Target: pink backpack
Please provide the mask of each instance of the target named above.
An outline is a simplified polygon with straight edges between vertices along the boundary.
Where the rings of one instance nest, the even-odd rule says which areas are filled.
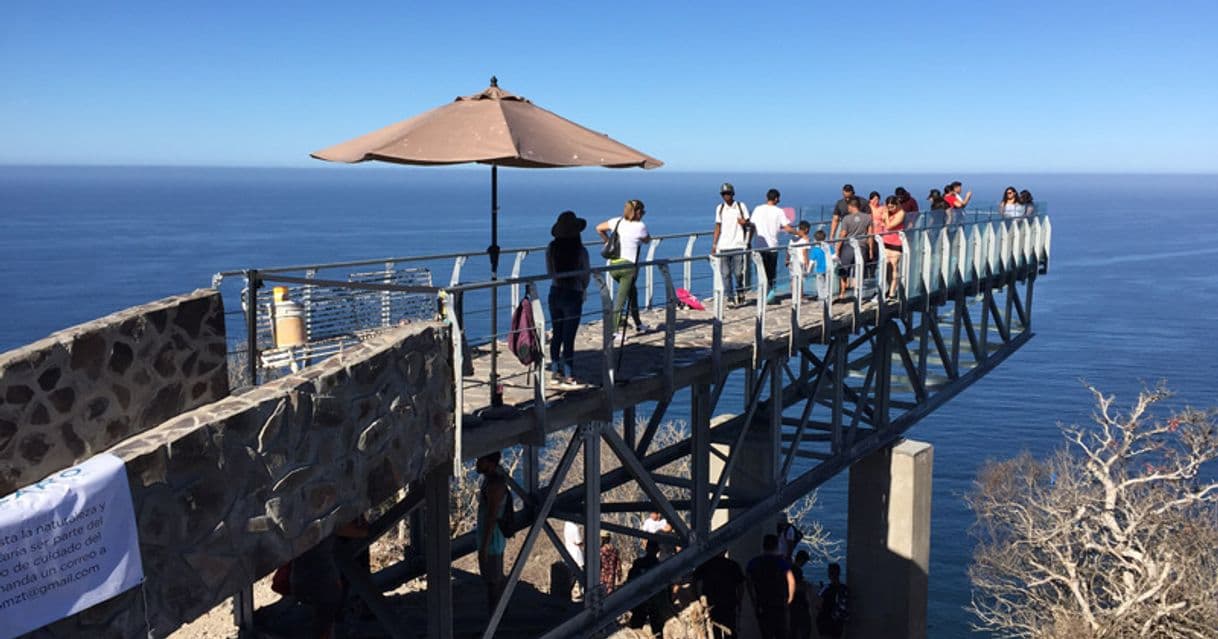
[[[510,333],[508,339],[508,346],[522,364],[529,366],[540,361],[540,354],[539,340],[533,316],[532,302],[529,297],[525,296],[514,311],[512,316]]]
[[[685,288],[677,288],[675,292],[678,300],[678,305],[684,307],[694,310],[705,310],[705,307],[698,298]]]

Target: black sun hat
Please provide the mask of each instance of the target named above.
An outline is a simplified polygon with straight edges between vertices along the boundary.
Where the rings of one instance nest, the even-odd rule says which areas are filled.
[[[568,210],[562,212],[558,217],[556,223],[552,226],[551,233],[554,238],[579,237],[580,233],[587,227],[587,220],[577,217],[573,211]]]

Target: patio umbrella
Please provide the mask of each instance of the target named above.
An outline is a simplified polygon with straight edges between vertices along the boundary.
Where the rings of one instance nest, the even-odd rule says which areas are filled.
[[[553,168],[587,166],[652,169],[663,165],[661,161],[594,131],[568,120],[498,87],[496,78],[492,77],[488,88],[475,95],[459,97],[454,101],[411,118],[311,154],[315,158],[328,161],[356,163],[370,160],[412,165],[489,164],[491,168],[491,243],[487,250],[491,265],[492,279],[496,279],[499,259],[497,173],[498,166],[525,168]],[[497,384],[497,338],[493,338],[491,376],[492,406],[500,406],[503,400]],[[498,288],[492,292],[492,334],[497,335]]]

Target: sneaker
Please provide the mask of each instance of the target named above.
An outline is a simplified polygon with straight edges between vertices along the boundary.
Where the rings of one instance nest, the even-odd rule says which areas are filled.
[[[648,333],[653,330],[651,326],[645,323],[641,322],[636,326],[636,332],[641,333]]]

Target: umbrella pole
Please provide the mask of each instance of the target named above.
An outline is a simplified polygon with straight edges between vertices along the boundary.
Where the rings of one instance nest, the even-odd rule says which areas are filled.
[[[499,288],[492,285],[491,312],[492,354],[490,378],[491,392],[491,405],[493,409],[503,405],[503,395],[498,384],[498,300]],[[491,177],[491,245],[487,248],[491,266],[491,281],[497,280],[497,271],[499,259],[499,247],[497,242],[499,209],[497,193],[497,165],[492,162]]]

